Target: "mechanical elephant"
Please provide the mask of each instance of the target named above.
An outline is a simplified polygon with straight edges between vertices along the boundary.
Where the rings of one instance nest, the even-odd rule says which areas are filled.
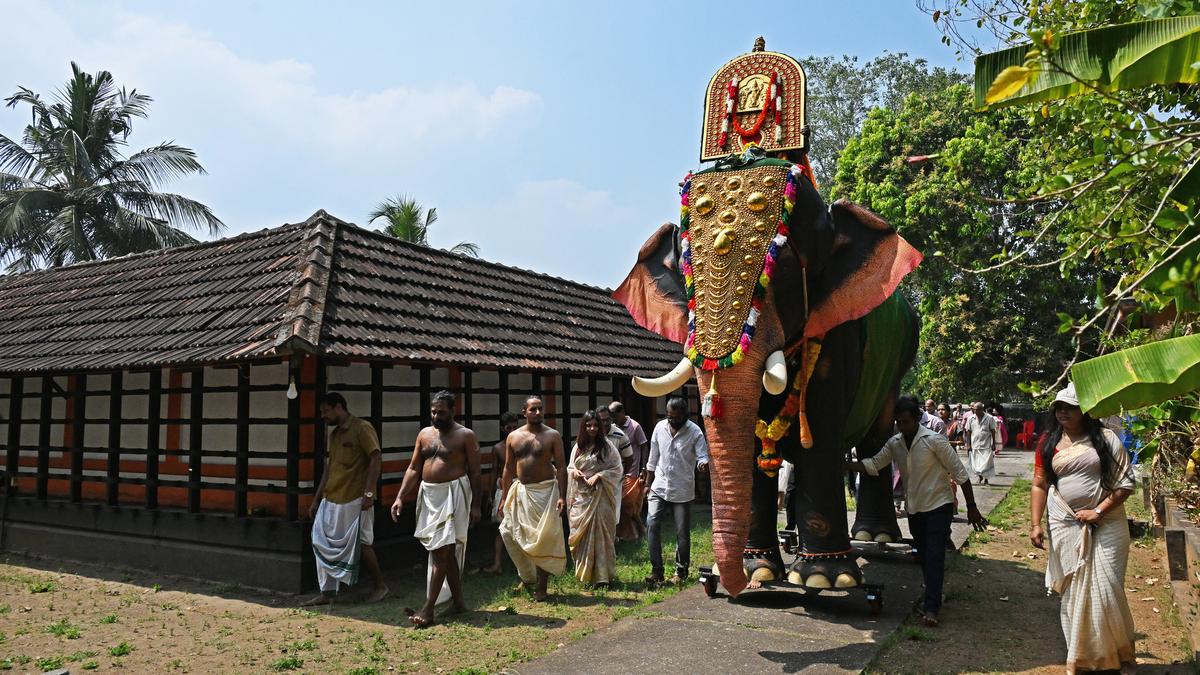
[[[915,313],[896,287],[922,258],[888,223],[866,209],[841,200],[828,206],[818,194],[802,154],[773,153],[747,143],[743,150],[684,180],[680,225],[665,224],[641,247],[637,264],[613,295],[641,325],[684,345],[684,357],[674,371],[656,379],[635,379],[635,387],[647,396],[667,395],[695,376],[705,402],[704,425],[710,447],[714,546],[722,585],[735,597],[751,582],[786,581],[814,588],[849,587],[864,583],[849,539],[895,540],[900,536],[892,504],[890,470],[878,477],[862,476],[854,527],[847,527],[844,462],[849,447],[856,446],[860,457],[874,454],[892,433],[892,410],[902,378],[916,353],[918,325]],[[775,473],[784,457],[795,464],[800,555],[791,570],[784,570],[777,537]]]

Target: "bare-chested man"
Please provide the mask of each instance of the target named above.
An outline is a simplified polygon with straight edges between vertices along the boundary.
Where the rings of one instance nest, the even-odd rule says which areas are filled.
[[[454,421],[455,396],[445,389],[434,394],[431,403],[432,426],[422,429],[418,434],[412,459],[405,473],[400,491],[391,508],[392,520],[397,520],[405,504],[417,501],[417,522],[414,534],[430,553],[426,604],[418,611],[405,610],[414,626],[421,628],[433,625],[435,605],[453,598],[453,612],[466,611],[461,582],[461,573],[465,555],[467,532],[480,518],[480,461],[478,444],[474,432]]]
[[[500,533],[525,587],[535,584],[534,600],[546,600],[548,579],[551,574],[560,574],[565,570],[566,556],[562,519],[566,489],[565,452],[560,432],[544,425],[543,401],[537,396],[527,398],[523,412],[527,423],[507,436],[505,448],[505,463],[502,481],[504,511]]]

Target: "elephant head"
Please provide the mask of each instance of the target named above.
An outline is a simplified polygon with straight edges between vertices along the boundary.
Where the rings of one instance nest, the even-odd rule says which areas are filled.
[[[917,266],[922,257],[884,221],[864,208],[842,201],[826,206],[803,166],[761,156],[732,168],[719,167],[690,176],[683,189],[683,217],[679,226],[663,224],[641,248],[637,264],[613,295],[641,326],[684,345],[684,355],[674,371],[655,379],[635,379],[634,387],[645,396],[657,397],[673,392],[695,375],[702,395],[719,391],[722,412],[705,420],[711,459],[714,547],[723,585],[735,597],[747,584],[741,560],[748,530],[759,405],[763,393],[781,394],[791,381],[783,353],[806,337],[817,338],[843,322],[862,317],[892,295],[902,277]]]

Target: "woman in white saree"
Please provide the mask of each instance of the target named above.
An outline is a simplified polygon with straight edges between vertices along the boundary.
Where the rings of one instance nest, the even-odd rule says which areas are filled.
[[[570,532],[568,541],[576,568],[575,575],[583,584],[606,585],[614,579],[616,570],[615,544],[623,471],[620,455],[603,434],[600,420],[593,410],[583,414],[575,444],[568,463],[568,504]]]
[[[1117,436],[1080,410],[1073,384],[1059,392],[1052,406],[1052,421],[1037,450],[1031,500],[1032,513],[1031,544],[1042,549],[1048,541],[1042,527],[1042,516],[1048,513],[1049,546],[1046,579],[1047,588],[1062,595],[1060,618],[1067,645],[1066,672],[1120,669],[1124,674],[1135,669],[1134,627],[1124,588],[1130,537],[1123,503],[1135,487],[1129,458]]]

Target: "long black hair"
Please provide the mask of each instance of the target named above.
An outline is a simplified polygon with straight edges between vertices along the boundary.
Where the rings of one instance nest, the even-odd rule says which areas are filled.
[[[1083,413],[1083,427],[1099,459],[1102,488],[1107,492],[1112,492],[1114,488],[1114,459],[1103,432],[1104,428],[1100,421],[1093,418],[1088,413]],[[1052,463],[1055,450],[1065,432],[1055,413],[1055,406],[1069,405],[1061,402],[1056,402],[1051,407],[1048,424],[1038,449],[1044,474],[1051,485],[1057,486],[1058,477],[1053,468]]]
[[[582,414],[576,439],[576,443],[581,453],[592,453],[602,460],[606,458],[609,443],[604,433],[603,425],[595,411],[589,410]],[[596,435],[585,448],[584,441],[586,424],[591,421],[595,421],[597,426]]]

